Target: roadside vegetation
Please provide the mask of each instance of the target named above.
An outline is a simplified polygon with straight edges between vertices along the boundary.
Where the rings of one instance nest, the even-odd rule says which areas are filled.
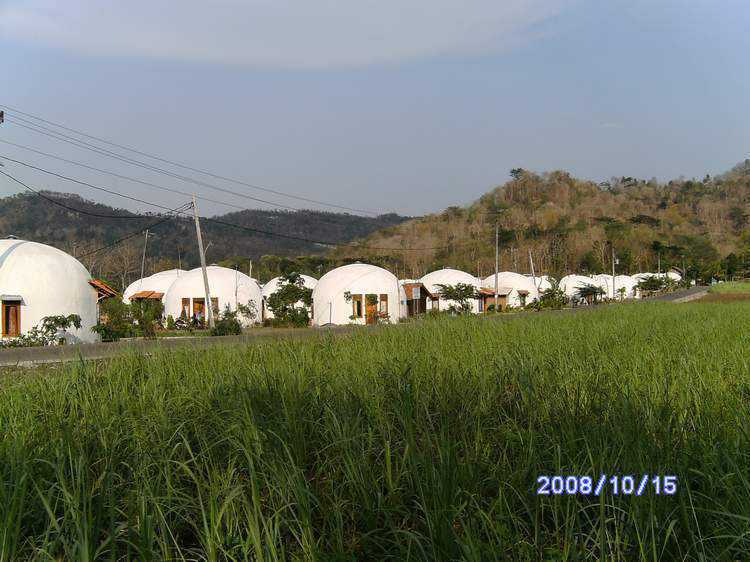
[[[12,376],[0,382],[0,560],[526,560],[743,559],[750,548],[750,419],[747,415],[750,302],[724,305],[644,303],[616,305],[573,313],[553,312],[496,321],[467,316],[441,317],[410,325],[359,331],[345,337],[157,353],[149,357],[133,354],[103,363],[79,363],[36,376]],[[574,497],[534,495],[539,474],[595,475],[604,474],[676,474],[677,495]]]

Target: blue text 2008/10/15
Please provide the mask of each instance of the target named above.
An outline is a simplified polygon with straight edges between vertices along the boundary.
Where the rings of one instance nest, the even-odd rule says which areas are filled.
[[[654,475],[644,474],[639,476],[627,475],[609,475],[603,474],[596,478],[589,476],[540,475],[537,479],[536,495],[592,495],[599,496],[608,491],[614,495],[632,495],[641,496],[650,488],[655,495],[674,495],[677,491],[677,476],[671,475]]]

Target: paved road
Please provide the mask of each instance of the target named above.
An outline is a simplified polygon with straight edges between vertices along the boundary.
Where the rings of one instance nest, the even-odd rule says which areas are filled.
[[[650,300],[678,303],[688,302],[699,299],[708,294],[709,286],[695,286],[688,289],[665,294],[649,299]]]
[[[350,333],[359,328],[352,326],[339,326],[335,327],[311,329],[307,328],[272,329],[268,328],[252,330],[242,335],[213,337],[208,336],[163,338],[152,340],[135,340],[63,346],[16,348],[0,350],[0,367],[30,367],[35,365],[83,360],[104,359],[132,351],[143,353],[184,347],[205,348],[221,344],[253,344],[273,340],[296,339],[306,339]]]

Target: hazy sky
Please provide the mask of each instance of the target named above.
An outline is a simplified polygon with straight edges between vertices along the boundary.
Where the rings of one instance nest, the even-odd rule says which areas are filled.
[[[750,33],[750,4],[745,0],[218,0],[209,2],[194,0],[0,0],[0,102],[69,126],[190,165],[289,193],[357,208],[418,214],[469,202],[508,179],[508,170],[518,166],[539,171],[562,169],[595,181],[621,175],[664,179],[720,173],[750,155]],[[0,138],[155,183],[243,206],[267,206],[135,168],[8,124],[0,125]],[[186,198],[81,169],[0,143],[0,153],[167,206],[178,206]],[[149,208],[33,172],[7,161],[4,169],[36,187],[75,192],[89,198],[133,209]],[[204,182],[295,207],[311,205],[204,177]],[[232,208],[201,202],[204,214],[228,212]],[[0,177],[0,195],[18,192],[19,188]]]

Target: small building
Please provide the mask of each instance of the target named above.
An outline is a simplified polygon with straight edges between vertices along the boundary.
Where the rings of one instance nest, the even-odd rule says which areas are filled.
[[[395,323],[406,315],[402,308],[402,301],[407,300],[396,276],[381,267],[360,263],[354,263],[337,268],[323,275],[313,291],[313,317],[312,324],[316,326],[354,324],[374,324],[380,321]]]
[[[263,311],[263,319],[273,319],[275,314],[268,308],[267,303],[268,298],[276,292],[280,288],[282,277],[279,276],[272,279],[262,286]],[[304,287],[313,290],[317,284],[317,280],[310,276],[302,274],[301,275]],[[301,303],[297,303],[297,308],[303,304]]]
[[[498,296],[499,304],[502,309],[509,308],[521,308],[538,299],[539,295],[539,290],[532,279],[524,275],[513,272],[506,271],[504,272],[499,272],[497,280],[498,288]],[[491,291],[494,300],[495,274],[492,274],[483,280],[482,287]]]
[[[77,314],[81,319],[81,329],[69,329],[65,335],[66,340],[77,343],[97,341],[98,337],[91,329],[98,321],[98,291],[90,282],[91,276],[85,267],[74,257],[52,246],[13,238],[0,240],[0,337],[5,338],[17,337],[40,325],[44,317]]]
[[[251,318],[241,316],[237,317],[243,325],[248,326],[261,320],[262,310],[262,300],[261,289],[256,281],[239,271],[214,265],[206,267],[209,285],[212,309],[216,317],[227,308],[231,311],[238,311],[238,305],[254,307],[255,317]],[[172,284],[164,296],[164,317],[172,316],[175,320],[181,318],[202,323],[206,320],[205,290],[202,270],[200,267],[181,274]]]
[[[155,274],[135,281],[128,286],[123,293],[123,302],[128,305],[131,300],[146,299],[158,299],[163,301],[164,296],[174,281],[187,272],[181,269],[171,269],[155,273]]]
[[[409,279],[399,281],[404,293],[406,311],[406,315],[410,317],[425,313],[431,309],[433,303],[438,300],[438,296],[431,293],[424,284],[417,280]]]
[[[453,301],[445,299],[440,296],[441,290],[440,285],[447,285],[454,286],[460,283],[472,286],[478,292],[481,288],[481,283],[477,278],[466,272],[449,268],[439,269],[423,276],[420,281],[431,294],[439,298],[432,300],[432,309],[446,311],[452,306],[458,305]],[[482,298],[472,299],[471,308],[471,312],[476,314],[482,312]]]

